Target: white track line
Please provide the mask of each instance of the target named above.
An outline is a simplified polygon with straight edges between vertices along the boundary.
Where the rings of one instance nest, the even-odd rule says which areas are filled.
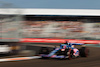
[[[0,59],[0,62],[13,61],[19,61],[24,60],[37,59],[42,57],[38,56],[32,56],[30,57],[23,57],[11,58]]]

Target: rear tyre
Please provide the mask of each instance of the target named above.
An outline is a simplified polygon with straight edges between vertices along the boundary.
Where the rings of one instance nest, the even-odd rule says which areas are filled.
[[[79,50],[80,52],[80,56],[83,57],[88,57],[89,53],[89,49],[87,47],[83,47]]]

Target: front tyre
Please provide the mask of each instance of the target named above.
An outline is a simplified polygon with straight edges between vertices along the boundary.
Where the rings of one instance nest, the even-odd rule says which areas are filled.
[[[74,51],[71,49],[69,49],[67,53],[68,59],[70,60],[75,58],[74,54],[73,56]]]

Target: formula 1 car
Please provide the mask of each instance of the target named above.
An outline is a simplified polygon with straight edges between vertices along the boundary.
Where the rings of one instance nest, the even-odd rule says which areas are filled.
[[[67,42],[63,44],[60,44],[60,47],[55,48],[51,51],[49,51],[49,50],[47,47],[43,47],[41,48],[39,53],[42,59],[43,58],[52,58],[65,59],[70,59],[68,60],[75,58],[80,57],[78,56],[84,57],[88,57],[89,51],[89,49],[88,48],[84,46],[79,49],[75,48],[74,45],[85,45],[81,43],[69,43]]]

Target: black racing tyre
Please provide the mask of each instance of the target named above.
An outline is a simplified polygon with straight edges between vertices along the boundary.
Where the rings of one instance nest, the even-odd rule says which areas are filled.
[[[70,55],[72,59],[75,59],[76,58],[74,54],[73,56],[74,52],[72,49]]]
[[[41,47],[39,51],[39,54],[49,54],[50,50],[49,52],[49,48],[45,47]]]
[[[69,49],[67,53],[68,55],[68,59],[70,60],[75,58],[74,54],[73,56],[74,51],[71,49]]]
[[[86,47],[81,47],[83,48],[79,49],[80,55],[82,57],[88,57],[89,53],[89,49]]]

